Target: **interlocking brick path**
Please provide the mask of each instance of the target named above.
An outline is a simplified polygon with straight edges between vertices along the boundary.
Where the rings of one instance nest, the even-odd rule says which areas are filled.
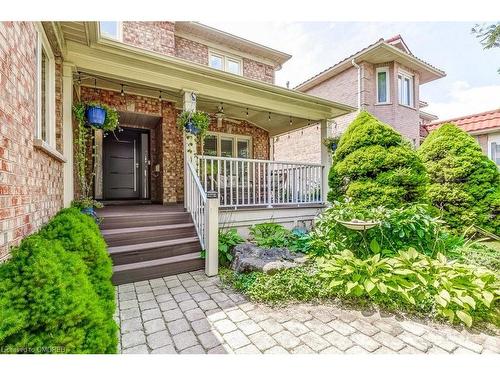
[[[202,271],[198,271],[163,278],[117,286],[117,310],[115,318],[121,327],[119,349],[120,353],[150,353],[154,354],[191,353],[250,353],[374,353],[379,354],[408,353],[500,353],[500,336],[454,328],[445,325],[427,324],[378,313],[350,310],[331,305],[295,304],[287,307],[273,308],[247,301],[245,297],[221,285],[217,277],[207,278]]]

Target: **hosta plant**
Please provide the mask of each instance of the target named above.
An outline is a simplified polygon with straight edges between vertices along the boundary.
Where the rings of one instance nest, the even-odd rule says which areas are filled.
[[[238,244],[244,242],[244,239],[238,234],[236,229],[233,228],[225,231],[223,230],[219,230],[218,247],[219,259],[219,263],[223,266],[227,265],[232,262],[233,256],[231,250]]]

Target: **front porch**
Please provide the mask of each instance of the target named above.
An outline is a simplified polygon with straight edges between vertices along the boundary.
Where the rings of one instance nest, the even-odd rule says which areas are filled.
[[[217,238],[219,228],[235,227],[245,235],[246,228],[253,223],[276,220],[289,226],[307,225],[321,209],[326,197],[330,157],[327,148],[321,145],[321,164],[297,163],[273,160],[273,137],[313,124],[321,129],[322,138],[328,135],[328,120],[351,111],[350,107],[266,83],[108,40],[102,39],[98,33],[89,33],[87,43],[67,40],[63,66],[64,104],[63,122],[65,143],[72,144],[74,135],[70,108],[77,101],[97,101],[115,108],[120,114],[122,131],[105,134],[96,130],[92,146],[93,188],[94,197],[108,203],[123,201],[158,203],[167,206],[178,203],[187,211],[168,214],[189,215],[201,250],[206,250],[205,271],[209,276],[217,273]],[[206,141],[199,143],[177,127],[176,120],[181,111],[201,110],[209,114],[211,120]],[[65,167],[65,205],[78,196],[78,189],[72,185],[74,170],[72,152],[64,151],[69,162]],[[122,228],[123,235],[129,235],[126,228],[140,228],[133,233],[150,232],[137,222],[147,218],[133,213],[129,216],[135,226]],[[152,232],[170,229],[153,228]]]

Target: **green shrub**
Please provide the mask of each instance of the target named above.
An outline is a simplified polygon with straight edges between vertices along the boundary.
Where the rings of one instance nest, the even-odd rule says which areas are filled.
[[[412,309],[434,314],[451,322],[460,321],[470,327],[474,320],[491,322],[499,326],[500,279],[492,272],[485,269],[457,263],[451,265],[443,255],[438,254],[437,259],[433,259],[418,252],[414,249],[410,249],[392,258],[381,258],[379,254],[363,260],[358,258],[350,251],[335,254],[326,259],[322,258],[318,259],[318,265],[321,271],[319,276],[328,282],[328,288],[337,288],[339,295],[347,297],[362,297],[387,305],[410,305]]]
[[[451,255],[462,263],[484,267],[500,274],[500,248],[492,246],[488,246],[487,243],[482,243],[478,241],[467,241],[464,245],[456,249]]]
[[[40,235],[50,240],[59,240],[66,251],[73,252],[80,256],[87,266],[88,275],[90,281],[94,287],[105,310],[110,317],[114,315],[115,307],[114,288],[111,282],[112,270],[112,265],[111,260],[107,252],[106,244],[101,234],[97,225],[91,217],[83,214],[76,208],[62,209],[47,225],[42,228]]]
[[[462,231],[472,225],[476,225],[500,236],[500,174],[496,165],[484,154],[476,141],[468,134],[453,124],[445,124],[429,134],[421,146],[418,152],[422,159],[427,170],[431,182],[428,189],[428,195],[432,204],[441,211],[443,219],[453,228],[458,231]]]
[[[244,240],[238,233],[236,229],[233,228],[226,231],[219,230],[218,242],[218,246],[219,262],[221,266],[226,266],[232,262],[233,256],[230,251],[238,244],[244,242]]]
[[[253,225],[250,229],[250,233],[251,239],[257,246],[265,248],[286,248],[292,251],[308,252],[308,246],[309,236],[304,232],[297,230],[289,230],[277,223],[261,223]]]
[[[79,353],[112,353],[116,351],[117,340],[115,322],[109,320],[99,301],[94,289],[87,276],[87,267],[77,253],[65,251],[60,241],[50,241],[38,235],[33,235],[23,240],[19,248],[13,250],[11,259],[0,267],[0,347],[4,352],[17,353],[22,352],[41,353],[50,352]]]
[[[340,202],[334,202],[332,206],[323,212],[309,236],[309,253],[318,256],[330,253],[338,253],[344,250],[354,251],[358,256],[367,257],[379,253],[384,256],[396,255],[399,250],[405,250],[412,247],[425,254],[434,255],[440,252],[447,253],[464,244],[463,239],[450,234],[442,228],[442,222],[437,218],[433,216],[430,208],[422,204],[413,204],[391,209],[382,207],[372,208],[360,207],[350,199]],[[336,220],[349,221],[354,219],[380,222],[380,224],[362,233],[345,227]]]
[[[329,182],[330,190],[327,196],[331,202],[349,197],[357,204],[364,207],[375,207],[380,206],[397,207],[405,203],[423,201],[427,182],[427,178],[424,167],[420,159],[408,141],[388,125],[382,122],[363,110],[349,126],[339,141],[338,147],[333,156],[333,163],[329,173]]]
[[[324,283],[321,279],[317,277],[315,269],[310,267],[298,267],[277,272],[273,275],[256,272],[245,274],[238,274],[229,270],[223,270],[220,275],[223,282],[228,283],[245,294],[254,301],[262,302],[275,303],[294,301],[308,301],[321,298],[328,295],[324,288]]]

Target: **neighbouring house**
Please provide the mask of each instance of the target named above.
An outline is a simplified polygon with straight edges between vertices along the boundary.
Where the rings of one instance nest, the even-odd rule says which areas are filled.
[[[346,104],[369,112],[384,122],[389,124],[418,147],[420,140],[420,124],[432,121],[438,118],[421,110],[428,104],[420,99],[420,86],[445,76],[443,71],[413,55],[401,36],[399,35],[386,40],[382,39],[346,58],[295,87],[297,91]],[[321,138],[318,126],[310,126],[273,139],[274,160],[291,160],[315,162],[320,161]],[[330,120],[328,135],[333,136],[340,135],[353,120],[357,113],[350,113]]]
[[[327,135],[327,119],[344,115],[356,109],[351,106],[274,85],[274,74],[291,56],[287,54],[195,22],[75,22],[0,22],[0,259],[7,259],[10,248],[42,225],[59,210],[78,197],[74,148],[76,122],[72,114],[72,106],[79,101],[97,101],[115,108],[119,113],[121,131],[106,135],[100,130],[93,130],[92,156],[88,160],[95,173],[92,185],[93,196],[104,203],[102,229],[114,262],[115,282],[119,283],[205,267],[209,275],[217,271],[217,228],[235,227],[244,232],[250,224],[272,220],[291,226],[312,220],[325,202],[329,156],[325,147],[317,163],[275,162],[271,160],[271,139],[291,129],[299,129],[312,122],[317,125],[323,135]],[[204,144],[192,144],[185,133],[177,128],[176,119],[183,110],[204,110],[212,119]],[[202,247],[207,251],[206,261],[199,258]]]
[[[500,108],[485,112],[458,117],[446,120],[434,121],[429,124],[423,124],[421,127],[421,135],[423,139],[428,133],[446,123],[453,123],[468,133],[476,139],[485,154],[499,166],[500,166]]]

